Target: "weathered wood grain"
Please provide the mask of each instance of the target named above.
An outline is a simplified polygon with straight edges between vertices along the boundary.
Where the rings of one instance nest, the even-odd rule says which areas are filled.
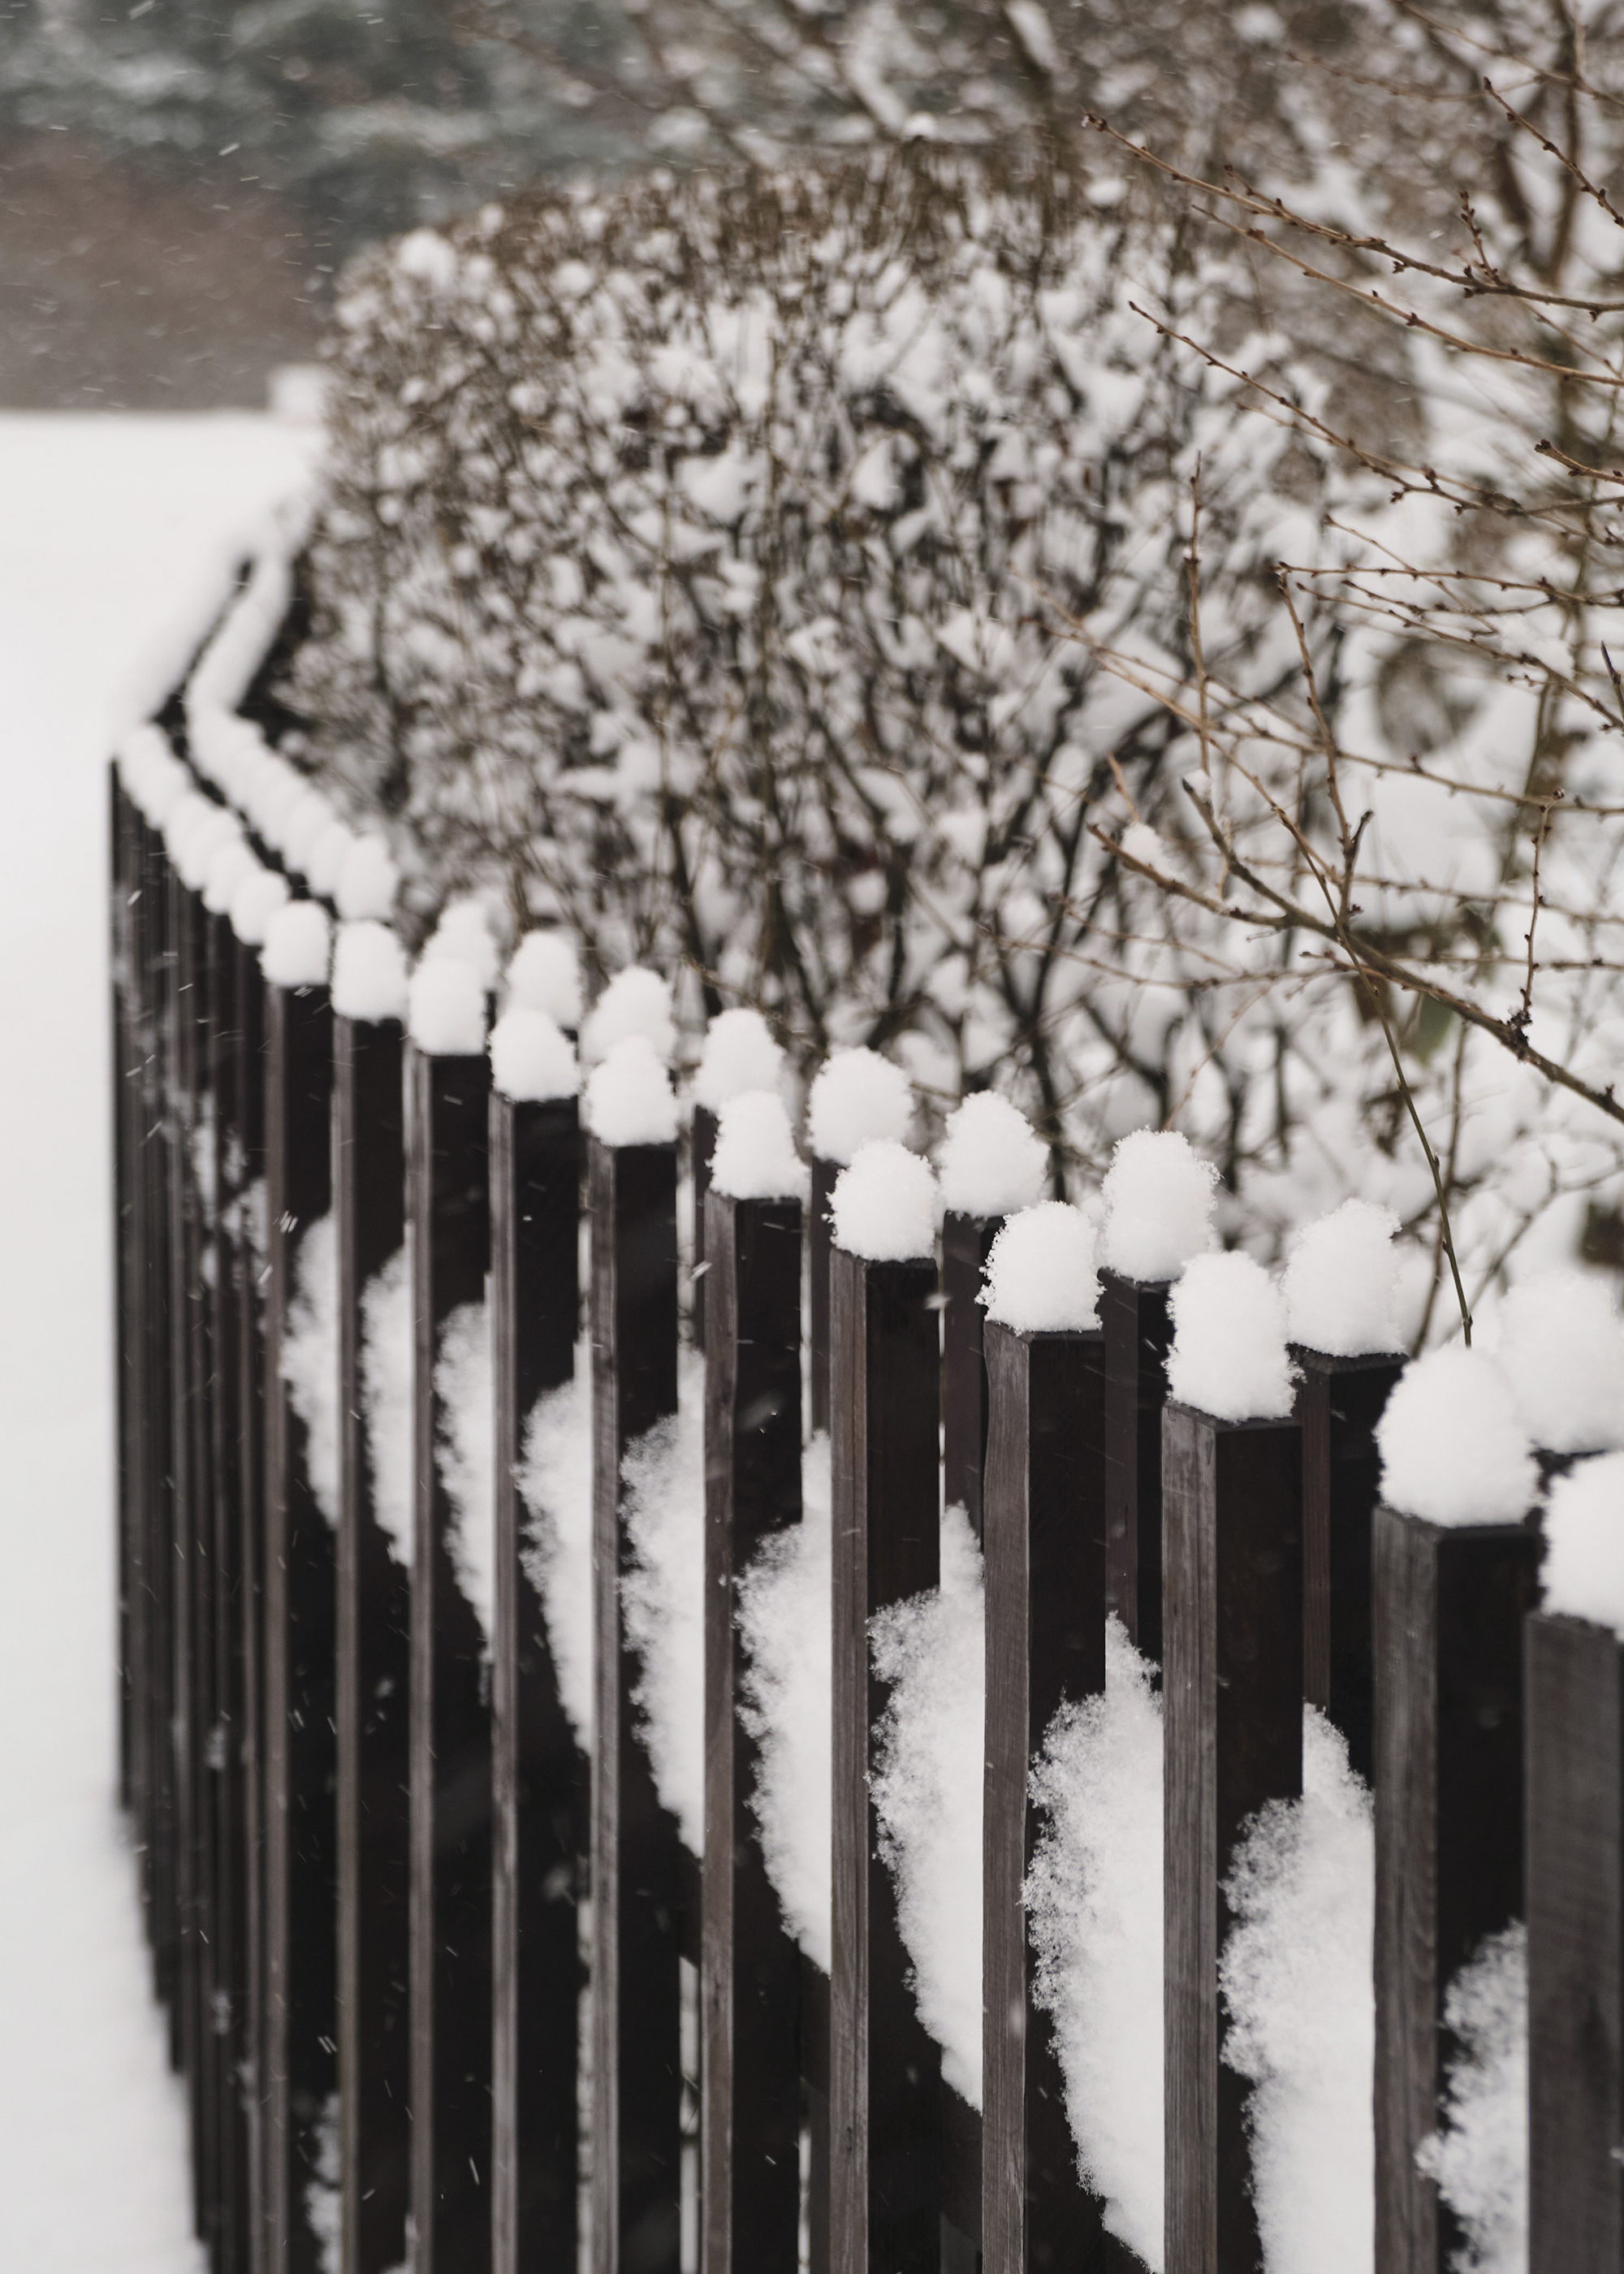
[[[1105,1343],[1106,1396],[1104,1427],[1107,1505],[1107,1607],[1120,1617],[1131,1640],[1154,1666],[1162,1657],[1162,1411],[1167,1397],[1165,1362],[1172,1335],[1166,1284],[1138,1284],[1105,1270],[1101,1275],[1100,1314]]]

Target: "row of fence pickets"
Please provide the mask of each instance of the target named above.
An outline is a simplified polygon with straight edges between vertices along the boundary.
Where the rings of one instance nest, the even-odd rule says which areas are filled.
[[[949,1214],[936,1261],[868,1263],[829,1244],[830,1163],[815,1163],[810,1206],[705,1194],[709,1118],[694,1127],[706,1369],[705,1853],[696,1865],[660,1802],[637,1725],[620,1595],[624,1453],[678,1405],[678,1148],[583,1143],[575,1101],[518,1103],[493,1090],[484,1058],[426,1056],[395,1025],[335,1017],[324,989],[284,990],[184,883],[113,777],[123,1796],[134,1822],[157,1984],[190,2099],[197,2226],[216,2274],[544,2274],[589,2260],[597,2274],[923,2273],[1131,2267],[1079,2174],[1049,2020],[1037,2007],[1020,1892],[1038,1832],[1027,1769],[1058,1709],[1102,1690],[1107,1614],[1164,1670],[1168,2274],[1237,2274],[1260,2265],[1243,2078],[1225,2065],[1219,1978],[1229,1861],[1259,1808],[1301,1792],[1304,1700],[1327,1713],[1376,1794],[1375,2256],[1379,2274],[1443,2274],[1462,2240],[1416,2154],[1437,2123],[1446,1987],[1486,1937],[1530,1921],[1531,2264],[1541,2274],[1624,2266],[1624,1685],[1612,1632],[1538,1612],[1538,1521],[1446,1531],[1380,1507],[1373,1429],[1402,1360],[1306,1353],[1295,1417],[1234,1425],[1165,1402],[1169,1291],[1104,1275],[1099,1333],[1026,1337],[982,1321],[975,1298],[995,1223]],[[943,1496],[966,1507],[986,1553],[983,2110],[959,2101],[918,2017],[868,1787],[881,1705],[867,1640],[875,1613],[936,1584]],[[803,1386],[833,1457],[833,1970],[826,1979],[786,1932],[749,1810],[757,1753],[741,1720],[733,1577],[801,1509]],[[524,1566],[514,1477],[526,1415],[575,1365],[583,1186],[590,1231],[596,1740],[589,1764],[563,1710],[542,1605]],[[493,1316],[497,1574],[490,1649],[453,1565],[435,1364],[445,1321],[486,1291]],[[411,1234],[415,1550],[407,1569],[379,1524],[359,1386],[360,1298]],[[338,1244],[338,1524],[319,1509],[281,1359],[298,1240],[330,1211]],[[264,1179],[263,1251],[244,1203]]]

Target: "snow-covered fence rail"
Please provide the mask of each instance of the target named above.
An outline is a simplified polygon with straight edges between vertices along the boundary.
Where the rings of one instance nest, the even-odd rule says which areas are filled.
[[[1090,1210],[1041,1201],[1041,1152],[1011,1108],[981,1096],[951,1117],[936,1176],[904,1143],[917,1106],[900,1072],[866,1050],[834,1054],[807,1099],[810,1170],[798,1156],[771,1037],[748,1013],[712,1021],[684,1148],[668,990],[627,972],[582,1020],[557,938],[531,934],[502,970],[484,915],[453,906],[410,974],[369,849],[248,758],[209,778],[149,729],[124,753],[114,791],[123,1786],[139,1826],[148,1929],[193,2116],[198,2224],[215,2274],[522,2274],[590,2259],[598,2274],[1044,2267],[1142,2263],[1168,2274],[1444,2273],[1462,2250],[1498,2267],[1617,2269],[1624,1918],[1619,1633],[1624,1623],[1624,1339],[1583,1288],[1552,1294],[1504,1374],[1477,1353],[1395,1354],[1387,1224],[1355,1204],[1304,1236],[1282,1284],[1213,1245],[1211,1177],[1176,1136],[1128,1137]],[[700,1350],[680,1342],[683,1268],[705,1289]],[[684,1155],[703,1215],[682,1253]]]

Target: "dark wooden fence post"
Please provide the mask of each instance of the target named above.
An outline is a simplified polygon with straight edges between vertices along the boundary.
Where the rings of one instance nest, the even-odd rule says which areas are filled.
[[[1218,1992],[1218,1969],[1232,1919],[1222,1892],[1244,1824],[1267,1801],[1297,1797],[1302,1780],[1302,1484],[1300,1430],[1294,1420],[1224,1421],[1176,1402],[1163,1412],[1165,1793],[1166,2263],[1169,2274],[1252,2274],[1262,2266],[1244,2118],[1247,2082],[1222,2059],[1226,2023]]]
[[[490,1107],[496,1499],[492,1706],[494,1818],[493,2274],[576,2265],[578,2217],[579,1951],[577,1914],[579,1866],[588,1841],[588,1772],[563,1705],[541,1599],[524,1564],[515,1475],[530,1415],[538,1397],[572,1379],[580,1308],[578,1242],[582,1160],[576,1097],[504,1095],[500,1061]]]
[[[944,1215],[942,1235],[942,1299],[943,1486],[944,1504],[963,1506],[978,1539],[982,1538],[983,1475],[989,1440],[989,1390],[983,1352],[982,1273],[1002,1218],[969,1215],[950,1209]]]
[[[1051,2023],[1033,2003],[1033,1962],[1021,1895],[1039,1829],[1027,1784],[1031,1764],[1062,1704],[1103,1692],[1105,1679],[1105,1349],[1101,1332],[1019,1333],[990,1320],[983,1331],[991,1410],[985,1494],[987,1721],[983,1822],[983,1953],[982,2248],[987,2274],[1095,2274],[1107,2264],[1101,2206],[1080,2184]]]
[[[408,1149],[415,1324],[414,1426],[415,1526],[411,1582],[411,2205],[416,2274],[484,2274],[490,2263],[492,2199],[491,1721],[485,1649],[477,1614],[459,1584],[449,1540],[453,1516],[436,1454],[449,1421],[434,1378],[444,1329],[455,1310],[485,1299],[490,1255],[488,1180],[489,1064],[482,1050],[430,1051],[415,1038],[409,1054]]]
[[[1292,1353],[1301,1371],[1295,1410],[1303,1434],[1304,1698],[1325,1713],[1347,1740],[1350,1766],[1369,1783],[1373,1772],[1373,1667],[1372,1625],[1372,1525],[1380,1491],[1380,1462],[1373,1432],[1406,1361],[1400,1354],[1334,1356],[1295,1345]]]
[[[659,1804],[648,1753],[635,1729],[632,1692],[638,1669],[626,1637],[620,1588],[628,1554],[621,1519],[622,1466],[627,1449],[677,1407],[676,1146],[670,1142],[613,1147],[593,1136],[589,1146],[589,1188],[592,1230],[590,1321],[593,1361],[595,1683],[596,1693],[592,1822],[593,2105],[592,2255],[596,2274],[674,2274],[679,2263],[681,2173],[680,1962],[685,1873],[675,1822]]]
[[[830,1429],[831,1323],[830,1206],[836,1181],[865,1140],[900,1140],[906,1135],[913,1110],[908,1085],[901,1070],[864,1048],[833,1052],[814,1080],[808,1101],[811,1185],[808,1231],[809,1360],[811,1427],[815,1433]]]
[[[734,1198],[712,1188],[707,1201],[705,1638],[705,1855],[703,1875],[703,2274],[793,2274],[800,2210],[799,1960],[767,1873],[750,1803],[759,1751],[739,1719],[741,1662],[734,1585],[764,1540],[801,1519],[801,1211],[799,1199]]]
[[[1380,1505],[1373,1530],[1374,1737],[1376,1854],[1375,1967],[1376,2263],[1385,2274],[1444,2274],[1464,2240],[1432,2180],[1417,2167],[1417,2151],[1437,2127],[1445,2051],[1442,2010],[1449,1983],[1485,1939],[1523,1915],[1522,1620],[1538,1598],[1538,1534],[1522,1523],[1440,1526]]]
[[[1580,1617],[1540,1612],[1525,1621],[1526,1817],[1530,2090],[1529,2274],[1613,2274],[1624,2262],[1624,2179],[1618,2155],[1624,2131],[1624,1653],[1614,1629]]]
[[[402,1020],[362,996],[368,1017],[350,1016],[344,983],[345,934],[340,931],[335,974],[334,1207],[337,1278],[340,1485],[336,1610],[341,2262],[347,2274],[387,2274],[408,2257],[410,2074],[409,2009],[410,1569],[380,1516],[363,1376],[364,1302],[383,1272],[400,1259],[406,1228]]]
[[[336,1559],[335,1531],[312,1490],[304,1424],[295,1411],[282,1361],[300,1242],[331,1208],[332,1009],[326,985],[267,985],[265,1123],[267,1279],[265,1324],[265,1490],[263,1558],[264,2068],[263,2180],[268,2265],[273,2274],[322,2274],[324,2248],[318,2190],[331,2183],[330,2136],[336,2089]]]
[[[1162,1411],[1167,1399],[1166,1361],[1172,1339],[1168,1282],[1138,1283],[1109,1269],[1101,1273],[1100,1312],[1103,1331],[1107,1383],[1104,1426],[1107,1505],[1108,1603],[1142,1655],[1156,1666],[1162,1657]]]
[[[831,1984],[831,2254],[836,2274],[936,2274],[941,2249],[942,2099],[939,2052],[917,2016],[890,1872],[880,1858],[870,1783],[884,1691],[872,1670],[868,1627],[876,1611],[939,1584],[939,1338],[935,1258],[869,1262],[836,1245],[831,1254],[831,1388],[833,1561],[833,1962]]]

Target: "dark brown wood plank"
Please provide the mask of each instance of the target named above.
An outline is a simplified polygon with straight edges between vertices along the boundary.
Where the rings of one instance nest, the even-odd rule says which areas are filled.
[[[1122,1620],[1130,1639],[1154,1666],[1162,1656],[1162,1411],[1167,1397],[1165,1361],[1173,1337],[1166,1284],[1132,1283],[1108,1270],[1101,1273],[1100,1310],[1106,1356],[1105,1453],[1107,1502],[1108,1608]]]
[[[571,1379],[578,1325],[581,1144],[577,1102],[517,1103],[493,1091],[491,1103],[493,1349],[496,1374],[496,1588],[492,1681],[493,1871],[493,2274],[527,2274],[531,2268],[575,2266],[577,2244],[579,2014],[578,1882],[589,1837],[589,1773],[563,1706],[542,1603],[523,1564],[515,1466],[523,1453],[525,1426],[538,1397]]]
[[[815,1156],[810,1165],[811,1188],[807,1216],[808,1359],[811,1427],[814,1433],[830,1429],[831,1301],[830,1265],[831,1235],[830,1208],[834,1185],[841,1172],[840,1164]]]
[[[691,1331],[694,1345],[703,1352],[706,1347],[706,1311],[707,1240],[706,1201],[710,1184],[710,1166],[718,1129],[718,1116],[708,1107],[695,1103],[692,1111],[689,1141],[693,1217],[691,1294]]]
[[[1624,1660],[1614,1631],[1575,1618],[1537,1613],[1525,1623],[1526,1811],[1530,2086],[1530,2274],[1614,2274],[1624,2263],[1624,2172],[1617,2151],[1624,2131]]]
[[[1295,1421],[1223,1422],[1171,1402],[1164,1409],[1162,1471],[1165,1511],[1165,1824],[1166,2263],[1180,2274],[1260,2274],[1262,2258],[1251,2191],[1251,2157],[1244,2121],[1247,2082],[1222,2059],[1227,2022],[1218,1993],[1218,1967],[1232,1922],[1222,1891],[1247,1821],[1269,1800],[1297,1797],[1302,1780],[1301,1439]]]
[[[885,1706],[884,1687],[872,1673],[868,1623],[877,1610],[939,1584],[939,1343],[935,1261],[869,1264],[836,1247],[831,1254],[831,1381],[833,1555],[833,1962],[831,1987],[831,2259],[837,2274],[935,2274],[940,2252],[942,2110],[939,2052],[917,2018],[889,1871],[880,1858],[870,1789],[875,1726]]]
[[[983,1474],[988,1452],[989,1392],[982,1348],[984,1315],[981,1301],[985,1261],[1003,1219],[972,1216],[950,1209],[944,1216],[942,1234],[942,1366],[944,1504],[964,1506],[978,1540],[982,1537]]]
[[[758,1767],[758,1747],[740,1721],[741,1658],[736,1624],[736,1580],[769,1538],[801,1520],[801,1208],[796,1200],[741,1201],[712,1192],[707,1198],[705,1624],[705,1854],[702,1881],[703,2274],[794,2274],[800,2211],[800,1961],[765,1870],[750,1802]]]
[[[1020,1895],[1040,1829],[1028,1792],[1029,1766],[1060,1706],[1104,1691],[1106,1609],[1105,1356],[1101,1333],[1024,1335],[989,1321],[983,1342],[991,1406],[985,1493],[987,1722],[983,1820],[983,2064],[981,2244],[989,2274],[1100,2274],[1105,2264],[1101,2206],[1080,2184],[1051,2022],[1033,2003],[1033,1959]]]

